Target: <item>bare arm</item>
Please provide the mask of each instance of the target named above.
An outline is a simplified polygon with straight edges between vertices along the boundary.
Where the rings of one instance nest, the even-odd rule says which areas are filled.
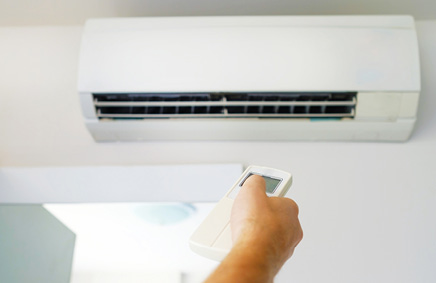
[[[268,197],[265,192],[265,182],[262,177],[254,175],[246,180],[234,203],[231,216],[231,228],[234,245],[231,251],[206,281],[208,283],[228,282],[253,283],[272,282],[275,276],[286,261],[292,255],[295,248],[302,238],[303,234],[298,218],[298,207],[294,201],[288,198]]]

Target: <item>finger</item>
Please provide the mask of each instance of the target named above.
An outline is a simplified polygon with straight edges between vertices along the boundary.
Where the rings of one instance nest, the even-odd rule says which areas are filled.
[[[238,195],[238,199],[239,198],[247,200],[260,199],[266,198],[266,186],[264,178],[258,175],[253,174],[246,179]]]
[[[264,178],[258,175],[253,174],[246,179],[242,187],[243,188],[248,188],[252,190],[257,190],[261,191],[265,193],[266,189],[266,184]]]
[[[259,210],[263,209],[266,203],[262,198],[266,198],[266,187],[264,178],[260,176],[256,175],[250,175],[244,182],[234,202],[231,213],[231,223],[232,239],[234,243],[242,232],[242,230],[252,226],[249,225],[247,226],[248,221],[254,217]]]

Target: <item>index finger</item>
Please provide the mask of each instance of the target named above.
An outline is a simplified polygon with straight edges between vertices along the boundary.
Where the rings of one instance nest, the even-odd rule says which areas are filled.
[[[236,199],[243,199],[247,201],[254,201],[256,202],[267,197],[266,192],[266,184],[264,178],[258,175],[252,174],[254,175],[249,176],[244,182],[240,191]]]

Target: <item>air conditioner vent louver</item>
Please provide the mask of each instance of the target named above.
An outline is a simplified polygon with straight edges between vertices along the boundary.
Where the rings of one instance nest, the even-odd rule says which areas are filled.
[[[354,111],[356,103],[356,92],[320,93],[299,93],[287,92],[285,93],[97,93],[93,93],[94,104],[98,118],[121,119],[168,118],[304,118],[327,117],[354,117]]]

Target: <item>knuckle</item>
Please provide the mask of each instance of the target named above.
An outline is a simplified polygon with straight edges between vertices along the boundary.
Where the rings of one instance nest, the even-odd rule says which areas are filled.
[[[287,204],[290,210],[297,215],[299,214],[299,207],[295,201],[289,198],[286,198],[288,203]]]

